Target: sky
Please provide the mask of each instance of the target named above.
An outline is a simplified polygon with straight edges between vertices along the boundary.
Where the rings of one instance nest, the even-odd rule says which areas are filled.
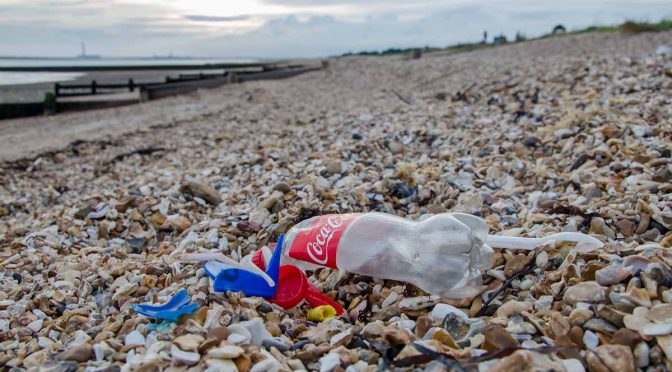
[[[530,37],[548,33],[557,23],[573,29],[594,25],[616,24],[625,20],[654,21],[672,17],[671,0],[423,0],[89,0],[0,0],[0,56],[74,56],[80,53],[80,44],[85,42],[87,53],[113,57],[168,55],[225,58],[263,58],[318,57],[367,50],[424,46],[446,46],[458,43],[480,41],[486,29],[490,37],[500,33],[512,38],[518,31]]]

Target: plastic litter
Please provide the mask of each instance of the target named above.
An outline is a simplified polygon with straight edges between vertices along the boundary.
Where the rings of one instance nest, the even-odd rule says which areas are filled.
[[[484,220],[475,216],[461,213],[447,213],[437,214],[419,222],[415,222],[393,215],[375,212],[360,214],[322,215],[305,220],[291,228],[282,244],[278,244],[286,256],[287,261],[304,269],[314,269],[320,267],[330,267],[363,275],[409,282],[429,293],[447,298],[463,298],[473,296],[481,292],[481,273],[492,267],[494,256],[492,248],[533,249],[542,244],[560,240],[579,243],[576,249],[584,251],[595,249],[604,245],[598,240],[582,233],[558,233],[545,238],[529,238],[488,235],[488,227]]]
[[[336,309],[329,305],[322,305],[309,310],[308,311],[306,316],[308,320],[318,322],[320,322],[333,317],[337,315]]]
[[[330,306],[335,309],[336,315],[340,315],[345,311],[337,302],[325,295],[311,283],[308,280],[304,272],[294,265],[287,264],[280,266],[277,291],[270,301],[286,309],[292,308],[298,305],[304,300],[309,303],[312,307],[318,307],[326,305]],[[262,269],[266,267],[264,251],[260,249],[252,258],[252,262]],[[275,248],[271,257],[282,251]]]
[[[213,287],[215,291],[221,292],[230,291],[242,291],[247,296],[256,296],[268,298],[273,297],[276,293],[280,267],[281,252],[279,251],[271,257],[268,267],[263,271],[253,264],[239,265],[232,267],[223,262],[213,261],[206,263],[205,268],[207,274],[214,279]],[[284,239],[284,235],[281,235],[278,242],[281,246]],[[262,272],[271,280],[269,281],[259,273]]]
[[[173,321],[176,321],[180,316],[194,312],[199,306],[198,304],[192,303],[186,289],[180,289],[172,298],[162,305],[142,304],[136,304],[132,305],[132,308],[135,312],[151,318]]]

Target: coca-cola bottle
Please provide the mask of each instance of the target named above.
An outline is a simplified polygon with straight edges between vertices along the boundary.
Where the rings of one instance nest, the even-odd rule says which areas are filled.
[[[590,250],[603,245],[599,240],[581,233],[564,232],[540,238],[530,238],[488,235],[488,227],[484,220],[475,216],[459,213],[448,213],[436,214],[417,223],[394,215],[374,212],[359,214],[337,214],[318,216],[303,221],[291,228],[286,235],[282,248],[285,260],[304,269],[315,269],[321,267],[329,267],[369,276],[411,283],[429,293],[447,298],[462,298],[474,296],[482,291],[481,274],[492,266],[494,256],[492,247],[531,250],[541,244],[558,240],[578,242],[577,249]]]
[[[492,266],[493,250],[484,244],[488,230],[484,221],[477,217],[465,214],[437,214],[417,223],[391,214],[371,212],[362,214],[324,215],[305,220],[296,225],[287,233],[282,249],[289,261],[305,269],[312,269],[323,266],[375,277],[410,282],[429,293],[449,298],[461,298],[477,294],[480,290],[481,272]]]

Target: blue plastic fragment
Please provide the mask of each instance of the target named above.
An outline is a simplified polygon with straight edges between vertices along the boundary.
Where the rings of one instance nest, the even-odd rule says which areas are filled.
[[[275,294],[278,282],[280,261],[282,249],[275,248],[265,273],[274,280],[275,286],[269,286],[268,282],[260,275],[251,271],[234,268],[226,268],[222,270],[219,265],[210,263],[206,264],[206,271],[211,276],[216,273],[213,286],[214,290],[219,292],[230,291],[241,291],[247,296],[255,296],[267,298],[272,298]],[[284,240],[284,234],[280,236],[276,247],[281,247]]]
[[[140,304],[136,304],[132,305],[132,308],[135,312],[151,318],[175,321],[182,315],[194,312],[199,306],[198,304],[192,303],[186,289],[182,289],[170,299],[164,304],[160,305]]]

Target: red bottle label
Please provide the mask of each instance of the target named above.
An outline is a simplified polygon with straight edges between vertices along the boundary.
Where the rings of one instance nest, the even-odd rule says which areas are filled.
[[[340,240],[347,227],[360,214],[333,214],[315,217],[310,226],[299,230],[289,250],[289,256],[295,259],[300,260],[327,267],[336,268],[336,256]]]

